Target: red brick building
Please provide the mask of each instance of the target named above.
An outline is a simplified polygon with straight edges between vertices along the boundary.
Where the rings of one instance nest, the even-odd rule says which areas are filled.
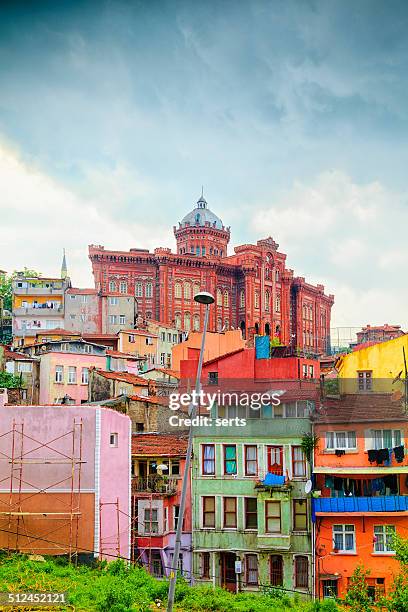
[[[247,339],[258,333],[277,336],[283,344],[315,353],[326,353],[330,343],[330,314],[334,299],[332,295],[325,295],[323,285],[313,286],[286,267],[286,255],[278,251],[279,246],[271,237],[249,244],[235,247],[233,256],[226,253],[231,231],[208,207],[206,200],[202,196],[192,211],[186,215],[174,230],[177,243],[177,252],[173,254],[170,248],[156,248],[153,253],[143,249],[132,249],[128,251],[108,250],[101,246],[90,245],[89,250],[96,288],[102,298],[108,296],[131,296],[135,299],[136,311],[142,319],[154,319],[186,330],[201,330],[204,314],[203,306],[195,303],[192,296],[200,290],[210,291],[216,298],[215,306],[211,310],[209,329],[215,331],[239,327]]]

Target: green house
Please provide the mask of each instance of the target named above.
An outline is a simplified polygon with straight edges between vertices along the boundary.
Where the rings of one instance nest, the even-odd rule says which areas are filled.
[[[311,431],[309,416],[311,402],[298,401],[282,405],[276,411],[269,406],[247,419],[245,426],[218,427],[213,417],[211,426],[195,428],[194,435],[192,477],[193,557],[193,570],[197,582],[221,586],[232,591],[257,590],[264,586],[280,587],[308,595],[312,590],[312,566],[310,500],[305,492],[305,485],[309,476],[310,468],[301,448],[302,437]],[[235,416],[234,407],[219,407],[215,416],[228,417],[228,411]]]

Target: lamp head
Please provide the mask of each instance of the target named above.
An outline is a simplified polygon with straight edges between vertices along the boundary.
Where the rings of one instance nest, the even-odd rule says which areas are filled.
[[[215,299],[214,299],[213,295],[208,292],[203,291],[198,293],[194,296],[194,300],[199,303],[202,304],[208,305],[214,303]]]

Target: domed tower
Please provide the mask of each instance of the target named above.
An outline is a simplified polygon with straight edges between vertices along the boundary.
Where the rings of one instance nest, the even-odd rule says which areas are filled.
[[[190,212],[179,222],[178,227],[174,227],[174,232],[177,242],[177,254],[186,254],[203,257],[225,257],[227,254],[227,246],[230,239],[230,228],[224,226],[220,218],[209,209],[205,198],[201,195],[195,208]]]

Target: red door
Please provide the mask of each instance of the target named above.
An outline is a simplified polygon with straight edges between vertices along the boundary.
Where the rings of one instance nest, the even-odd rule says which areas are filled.
[[[223,588],[236,593],[236,580],[235,565],[236,557],[235,553],[221,552],[221,585]]]
[[[277,475],[283,475],[283,446],[267,446],[267,460],[268,472]]]

